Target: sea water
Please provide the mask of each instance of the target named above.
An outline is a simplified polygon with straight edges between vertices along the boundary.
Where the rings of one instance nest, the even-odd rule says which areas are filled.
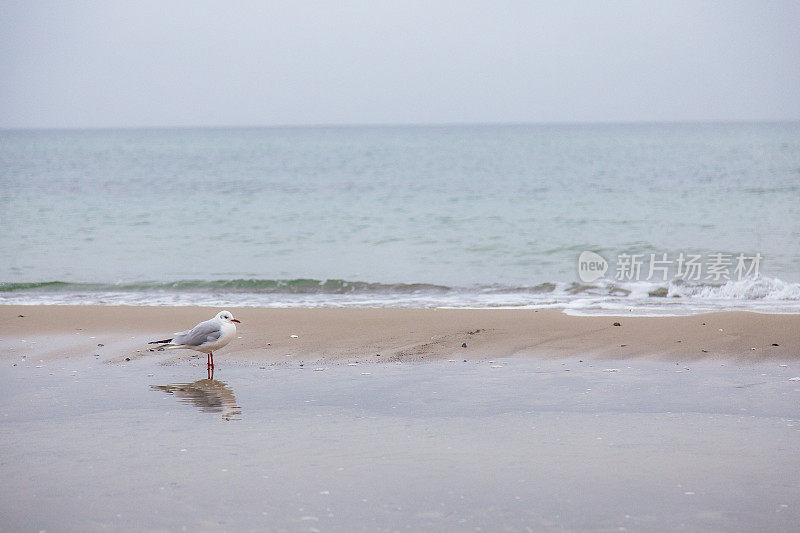
[[[326,127],[0,131],[0,303],[236,305],[273,306],[556,307],[575,313],[679,313],[723,309],[800,312],[800,122],[782,123]],[[608,263],[603,276],[589,281],[580,276],[578,257],[589,250]],[[683,260],[693,256],[701,269],[688,277]],[[624,267],[631,256],[640,268]],[[744,259],[745,269],[736,270],[737,259]]]

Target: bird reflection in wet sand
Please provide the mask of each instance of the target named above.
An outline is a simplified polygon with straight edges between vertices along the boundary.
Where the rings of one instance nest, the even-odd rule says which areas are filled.
[[[209,371],[209,378],[200,380],[190,383],[180,383],[164,385],[152,385],[151,390],[160,390],[176,396],[181,402],[193,405],[202,412],[215,413],[220,413],[223,420],[238,420],[242,410],[237,404],[233,391],[224,382],[213,380],[213,374]]]

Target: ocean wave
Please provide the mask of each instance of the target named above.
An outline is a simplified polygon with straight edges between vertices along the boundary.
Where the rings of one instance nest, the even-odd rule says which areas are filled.
[[[184,280],[165,282],[109,283],[74,283],[58,281],[0,283],[0,304],[189,305],[275,307],[402,307],[555,308],[574,314],[612,313],[675,314],[720,310],[749,310],[767,312],[800,312],[800,284],[768,277],[721,283],[707,283],[676,279],[666,282],[622,282],[603,280],[593,283],[567,282],[547,282],[526,286],[487,284],[464,287],[425,283],[379,283],[336,279],[322,280],[300,278],[283,280],[260,279]]]
[[[714,284],[692,283],[680,281],[671,282],[668,288],[667,296],[672,297],[719,299],[746,300],[777,300],[800,301],[800,283],[790,283],[776,278],[760,277],[755,279],[730,280],[723,284]]]
[[[167,282],[156,282],[152,281],[132,283],[73,283],[57,281],[13,283],[0,283],[0,293],[6,293],[26,291],[33,292],[176,292],[195,292],[199,293],[220,292],[248,293],[305,294],[344,294],[353,293],[410,294],[422,292],[438,293],[451,291],[451,287],[424,283],[394,283],[388,284],[334,279],[322,280],[298,278],[289,280],[255,279],[203,280],[182,280]]]

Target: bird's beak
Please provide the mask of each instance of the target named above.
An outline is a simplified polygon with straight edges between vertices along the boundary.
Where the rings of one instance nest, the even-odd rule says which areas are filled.
[[[240,323],[240,321],[236,319],[231,319],[232,322]]]

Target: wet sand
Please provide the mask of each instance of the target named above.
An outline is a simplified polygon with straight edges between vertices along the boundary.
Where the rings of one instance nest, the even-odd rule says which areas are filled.
[[[672,318],[576,318],[543,311],[325,310],[232,309],[243,321],[239,339],[218,353],[214,379],[209,379],[204,361],[183,350],[148,352],[144,343],[214,315],[213,308],[0,308],[0,531],[214,530],[329,531],[664,531],[795,530],[800,517],[800,361],[797,356],[797,317],[738,313]]]
[[[241,321],[237,338],[217,354],[217,362],[318,363],[341,363],[362,361],[428,361],[454,358],[483,359],[501,357],[559,358],[579,354],[589,357],[682,360],[719,357],[749,361],[776,358],[800,358],[800,315],[777,315],[735,312],[673,317],[573,317],[554,310],[375,309],[230,309]],[[213,316],[220,309],[187,307],[22,306],[0,306],[0,358],[24,352],[40,358],[84,355],[97,352],[97,343],[104,344],[102,352],[126,358],[155,357],[163,364],[182,362],[196,354],[185,350],[173,350],[156,354],[148,351],[147,340],[162,339]]]

